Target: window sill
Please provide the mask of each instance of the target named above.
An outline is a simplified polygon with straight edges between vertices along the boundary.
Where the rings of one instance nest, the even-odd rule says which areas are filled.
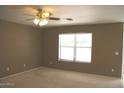
[[[70,62],[75,62],[73,60],[69,60],[59,59],[58,61]]]
[[[76,61],[70,60],[59,59],[58,61],[65,62],[69,62],[78,63],[82,63],[91,64],[91,62],[80,61]]]

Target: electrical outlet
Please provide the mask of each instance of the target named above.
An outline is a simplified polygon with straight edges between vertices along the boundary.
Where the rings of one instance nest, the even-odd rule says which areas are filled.
[[[53,64],[51,61],[50,64]]]
[[[116,50],[115,55],[119,55],[119,51],[118,53]]]
[[[10,71],[10,68],[8,67],[5,69],[8,71]]]
[[[112,68],[111,71],[112,72],[114,72],[116,70]]]
[[[25,67],[26,67],[26,64],[22,65]]]

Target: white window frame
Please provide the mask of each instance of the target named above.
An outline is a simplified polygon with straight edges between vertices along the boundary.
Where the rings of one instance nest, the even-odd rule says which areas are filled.
[[[60,54],[58,50],[58,52],[58,60],[61,61],[73,62],[86,63],[91,63],[92,59],[92,40],[91,39],[91,43],[91,47],[80,47],[76,46],[76,34],[91,34],[92,35],[93,34],[91,33],[61,33],[63,34],[59,34],[58,38],[60,35],[64,35],[65,34],[65,35],[70,34],[68,35],[74,34],[74,47],[70,46],[62,46],[60,45],[60,41],[61,41],[59,37],[59,42],[58,49],[59,50],[60,48]],[[76,53],[77,49],[75,48],[90,48],[91,50],[91,60],[89,61],[77,61],[76,58]],[[61,59],[61,51],[61,47],[70,47],[74,48],[74,53],[73,56],[74,54],[73,60],[63,59]],[[91,38],[92,39],[92,37],[91,35]],[[60,56],[60,57],[59,58],[59,56]]]

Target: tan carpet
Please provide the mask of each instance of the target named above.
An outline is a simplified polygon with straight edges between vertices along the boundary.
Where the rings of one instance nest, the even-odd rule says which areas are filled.
[[[61,70],[57,69],[49,68],[45,67],[41,67],[33,70],[18,74],[9,76],[9,77],[4,78],[0,79],[0,87],[14,87],[27,88],[27,87],[34,88],[95,88],[93,87],[100,88],[111,88],[116,87],[114,88],[119,88],[123,87],[123,80],[118,78],[102,76],[100,75],[89,74],[77,72]]]

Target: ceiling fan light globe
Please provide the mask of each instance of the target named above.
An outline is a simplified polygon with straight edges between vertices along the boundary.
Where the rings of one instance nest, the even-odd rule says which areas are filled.
[[[40,21],[39,24],[41,26],[48,24],[48,20],[44,19]]]
[[[38,25],[38,24],[40,20],[39,21],[36,17],[33,21],[34,24]]]

